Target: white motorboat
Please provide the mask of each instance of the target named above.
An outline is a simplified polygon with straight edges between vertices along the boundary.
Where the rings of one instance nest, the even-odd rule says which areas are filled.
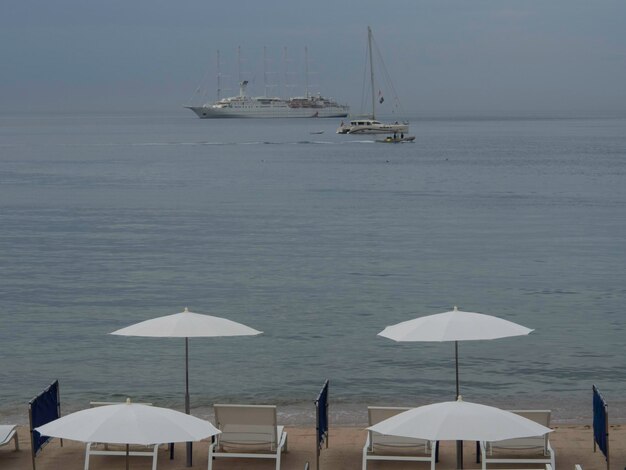
[[[350,121],[347,125],[342,122],[337,130],[337,134],[382,134],[407,133],[409,128],[408,123],[401,123],[397,122],[393,123],[382,123],[379,121],[371,119],[356,119]]]

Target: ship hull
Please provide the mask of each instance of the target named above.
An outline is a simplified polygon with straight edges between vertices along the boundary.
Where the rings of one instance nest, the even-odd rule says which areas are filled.
[[[381,134],[404,133],[408,132],[408,125],[385,125],[387,126],[375,127],[355,128],[351,129],[346,133],[350,134]]]
[[[337,130],[338,135],[339,134],[401,134],[408,133],[409,128],[408,124],[386,124],[382,123],[358,125],[343,125],[343,123]]]
[[[206,106],[186,107],[193,111],[199,118],[206,119],[237,118],[340,118],[348,116],[348,110],[340,107],[310,108],[293,108],[286,106],[277,107],[271,106],[238,108]]]

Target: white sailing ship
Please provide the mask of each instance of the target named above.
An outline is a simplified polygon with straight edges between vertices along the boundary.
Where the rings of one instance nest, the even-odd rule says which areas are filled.
[[[218,101],[197,106],[185,106],[202,119],[217,118],[341,118],[349,115],[349,107],[332,99],[324,97],[320,94],[309,94],[308,89],[308,77],[305,96],[286,98],[263,96],[253,97],[247,95],[248,80],[241,80],[239,84],[239,95],[219,99],[221,88],[221,75],[219,69],[219,50],[218,53]],[[308,76],[308,54],[307,56],[307,72]]]
[[[371,98],[371,115],[350,120],[347,125],[342,121],[336,132],[339,134],[395,134],[404,136],[408,132],[409,128],[408,123],[404,122],[383,123],[375,119],[376,109],[376,101],[374,71],[372,45],[373,37],[371,27],[368,26],[367,30],[368,34],[368,51],[370,78]],[[382,95],[378,98],[381,105],[384,99]]]
[[[201,106],[187,106],[200,118],[337,118],[346,117],[349,112],[349,106],[339,104],[335,101],[324,97],[319,94],[285,99],[277,97],[250,97],[246,95],[247,80],[240,83],[240,92],[238,96],[224,98],[213,103],[208,103]]]

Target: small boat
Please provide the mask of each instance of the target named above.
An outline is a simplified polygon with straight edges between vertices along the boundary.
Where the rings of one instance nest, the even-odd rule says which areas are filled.
[[[389,136],[384,139],[377,139],[376,142],[383,143],[399,143],[414,142],[415,138],[415,136],[404,136],[400,137],[394,136]]]

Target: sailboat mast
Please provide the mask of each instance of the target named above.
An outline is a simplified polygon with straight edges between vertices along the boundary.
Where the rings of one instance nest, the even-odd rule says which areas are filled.
[[[263,50],[263,54],[264,74],[264,83],[265,95],[263,96],[267,97],[268,95],[268,91],[267,70],[267,61],[266,48],[264,45]]]
[[[372,51],[372,33],[371,28],[372,27],[368,26],[368,46],[369,58],[370,70],[371,92],[372,114],[372,119],[375,119],[375,98],[374,77],[374,70],[372,56],[373,56]]]
[[[284,94],[283,96],[288,98],[289,96],[288,79],[288,65],[287,50],[287,46],[284,46],[283,51],[283,60],[284,76],[283,80]]]

